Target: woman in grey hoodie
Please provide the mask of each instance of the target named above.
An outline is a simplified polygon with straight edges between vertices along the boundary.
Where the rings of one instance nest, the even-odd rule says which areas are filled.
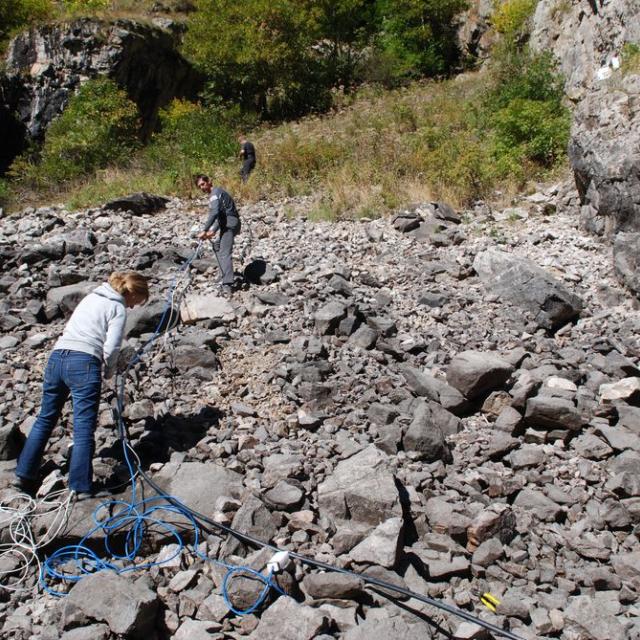
[[[80,302],[73,313],[47,362],[44,378],[42,403],[39,415],[30,432],[17,464],[15,487],[28,492],[34,490],[43,451],[70,394],[73,404],[73,446],[69,468],[69,488],[78,495],[90,495],[92,490],[94,438],[101,392],[102,377],[109,378],[114,373],[126,322],[126,309],[145,303],[149,296],[147,278],[135,272],[113,272],[106,283],[98,287]]]

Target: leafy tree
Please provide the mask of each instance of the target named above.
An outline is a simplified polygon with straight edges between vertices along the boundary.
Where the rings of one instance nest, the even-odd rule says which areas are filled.
[[[283,117],[302,114],[321,99],[316,82],[319,68],[312,50],[314,26],[309,13],[301,9],[300,4],[294,0],[197,0],[197,11],[190,15],[184,46],[185,51],[211,80],[209,93],[237,103],[246,108],[252,108],[265,117]]]
[[[458,60],[459,54],[456,42],[456,28],[455,18],[467,5],[467,0],[377,0],[377,8],[381,31],[379,42],[380,50],[391,64],[393,75],[397,78],[415,77],[421,75],[437,75],[447,73]]]
[[[326,71],[326,80],[333,85],[340,84],[348,86],[354,79],[357,65],[360,60],[364,48],[369,45],[377,29],[375,0],[306,0],[301,6],[310,14],[318,49],[324,54],[323,59]]]

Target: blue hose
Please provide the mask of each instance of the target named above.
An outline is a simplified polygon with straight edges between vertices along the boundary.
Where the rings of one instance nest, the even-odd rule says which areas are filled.
[[[137,364],[163,332],[163,324],[172,311],[174,293],[180,276],[187,271],[199,254],[202,245],[201,241],[192,255],[181,268],[170,286],[164,311],[153,334],[128,362],[119,379],[116,396],[118,421],[125,460],[129,473],[131,488],[131,500],[112,500],[101,503],[93,512],[94,527],[76,544],[63,547],[54,552],[44,560],[39,578],[40,585],[45,592],[55,596],[65,596],[68,592],[54,588],[50,585],[58,581],[69,584],[77,583],[88,575],[107,570],[120,574],[148,569],[166,564],[178,556],[186,549],[201,559],[226,569],[221,589],[226,604],[233,613],[241,615],[252,613],[262,606],[272,588],[284,594],[274,579],[273,572],[265,575],[249,567],[233,565],[211,558],[199,551],[200,526],[188,508],[182,506],[177,498],[163,494],[137,501],[136,472],[130,456],[131,449],[122,419],[126,378],[131,368]],[[159,562],[137,562],[146,535],[151,528],[162,531],[175,541],[177,548],[173,554]],[[248,576],[263,583],[263,588],[253,604],[245,609],[236,608],[231,601],[228,590],[231,579],[241,576]],[[185,526],[191,531],[193,540],[190,545],[185,542],[182,531],[174,524],[165,520],[168,514],[178,515],[186,521]],[[99,532],[103,534],[104,556],[111,559],[105,560],[87,546],[87,541]],[[114,549],[116,535],[123,546],[123,550],[118,552]],[[107,517],[101,517],[105,513],[114,513]]]

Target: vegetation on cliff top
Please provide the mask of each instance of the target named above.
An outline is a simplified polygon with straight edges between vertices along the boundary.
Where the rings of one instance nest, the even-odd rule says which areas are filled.
[[[160,128],[145,147],[132,154],[139,143],[130,104],[114,85],[109,95],[87,88],[73,97],[64,115],[50,127],[43,148],[20,158],[13,167],[14,186],[29,188],[34,183],[78,207],[99,203],[112,196],[139,189],[178,194],[189,192],[192,172],[204,170],[245,199],[270,198],[286,195],[318,194],[317,215],[331,217],[376,214],[412,201],[428,198],[445,198],[458,205],[489,197],[496,189],[513,190],[554,170],[564,159],[570,119],[563,102],[562,83],[549,56],[534,56],[526,47],[526,28],[535,0],[507,0],[498,6],[495,23],[503,37],[492,62],[485,70],[449,79],[406,81],[448,71],[458,61],[453,50],[452,20],[464,5],[463,0],[276,0],[250,0],[241,4],[225,0],[197,0],[198,10],[189,19],[184,51],[210,78],[199,103],[176,101],[161,113]],[[247,186],[238,182],[235,137],[238,131],[249,132],[258,149],[259,165]],[[84,126],[86,113],[97,113],[99,98],[113,115],[108,121],[117,128],[117,157],[109,155],[96,127]],[[307,111],[313,113],[295,121],[281,121]],[[377,81],[356,85],[377,74]],[[87,149],[87,160],[80,159],[80,149]]]

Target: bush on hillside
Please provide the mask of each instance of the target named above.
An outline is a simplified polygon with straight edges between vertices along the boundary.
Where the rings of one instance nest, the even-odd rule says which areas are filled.
[[[62,0],[63,7],[71,14],[89,14],[95,11],[101,11],[110,9],[112,4],[111,0]]]
[[[493,26],[497,32],[501,34],[508,40],[513,40],[523,35],[528,29],[528,23],[529,19],[533,14],[538,3],[538,0],[498,0],[493,14],[491,18]]]
[[[268,118],[275,118],[295,116],[318,107],[328,90],[319,83],[319,65],[312,49],[313,27],[310,14],[295,0],[246,0],[240,3],[235,0],[197,0],[197,10],[189,17],[183,50],[210,79],[210,92]]]
[[[621,70],[623,74],[632,73],[640,73],[640,44],[628,42],[623,45],[621,55],[622,61]]]
[[[36,21],[45,19],[51,16],[55,10],[51,0],[0,0],[0,43],[8,38],[13,31],[26,26]]]
[[[136,106],[112,80],[105,77],[85,82],[71,99],[62,114],[53,121],[48,128],[38,164],[31,164],[22,159],[14,163],[12,173],[36,180],[41,183],[54,183],[67,181],[87,174],[99,168],[128,159],[133,150],[139,146],[139,114]]]
[[[546,167],[554,165],[558,159],[565,155],[570,131],[570,111],[563,103],[564,95],[562,77],[556,72],[554,60],[550,54],[533,54],[525,49],[512,53],[508,60],[499,61],[494,69],[495,85],[488,93],[483,106],[484,112],[482,118],[484,124],[494,132],[494,152],[499,164],[505,172],[516,173],[524,171],[523,162],[528,161]]]
[[[174,100],[168,107],[160,112],[160,131],[153,135],[150,145],[144,150],[142,161],[149,169],[154,168],[169,175],[176,183],[190,180],[192,173],[200,171],[209,171],[211,167],[223,162],[237,153],[237,143],[235,133],[242,124],[249,125],[241,118],[239,108],[225,109],[215,105],[206,106],[182,100]]]

